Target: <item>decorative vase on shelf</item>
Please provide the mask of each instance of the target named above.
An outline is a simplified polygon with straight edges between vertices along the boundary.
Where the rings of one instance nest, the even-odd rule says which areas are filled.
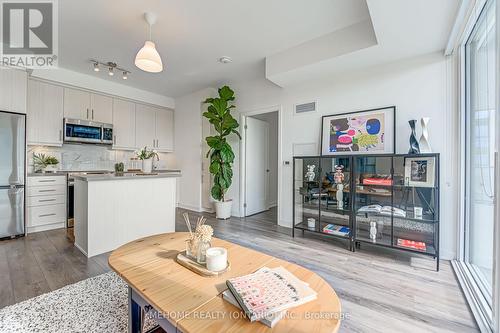
[[[376,243],[377,239],[377,222],[375,221],[370,221],[370,238],[373,243]]]
[[[419,143],[420,151],[420,153],[431,153],[432,151],[429,141],[428,126],[430,119],[431,118],[425,117],[421,119],[422,135],[421,135]]]
[[[409,137],[410,148],[408,154],[419,154],[420,152],[419,144],[416,137],[416,133],[415,128],[416,120],[409,120],[408,122],[410,126],[411,130],[410,139]]]
[[[152,173],[153,160],[151,157],[150,159],[146,159],[142,160],[142,172],[145,173]]]
[[[337,190],[336,194],[337,206],[339,210],[343,209],[343,193],[344,185],[340,183],[341,184],[337,184]]]

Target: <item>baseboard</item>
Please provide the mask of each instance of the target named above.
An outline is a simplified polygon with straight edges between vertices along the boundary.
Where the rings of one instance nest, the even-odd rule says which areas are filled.
[[[268,204],[268,209],[272,208],[277,206],[277,202],[272,202]]]
[[[51,230],[64,228],[66,227],[66,223],[64,222],[58,222],[60,223],[55,223],[44,225],[37,226],[27,227],[27,234]]]
[[[197,212],[202,212],[203,210],[199,207],[192,205],[179,203],[178,202],[177,207],[180,208]]]
[[[80,247],[75,241],[74,245],[75,247],[87,257],[88,257],[88,256],[87,252],[82,249],[82,247]]]

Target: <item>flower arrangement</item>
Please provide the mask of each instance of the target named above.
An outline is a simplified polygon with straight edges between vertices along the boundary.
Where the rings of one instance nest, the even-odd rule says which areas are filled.
[[[52,156],[41,153],[37,154],[38,153],[34,153],[33,156],[33,162],[36,170],[40,171],[44,171],[47,167],[54,167],[59,164],[59,163],[58,159]]]
[[[147,146],[135,152],[135,153],[138,159],[143,160],[147,160],[156,157],[158,161],[159,160],[159,156],[157,152],[154,150],[149,150],[147,147]]]

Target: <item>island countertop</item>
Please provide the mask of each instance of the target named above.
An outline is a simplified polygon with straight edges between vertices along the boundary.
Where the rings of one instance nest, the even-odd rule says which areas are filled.
[[[164,178],[181,177],[181,171],[170,171],[168,172],[161,172],[148,174],[136,173],[125,173],[122,175],[117,175],[113,173],[111,174],[98,174],[76,175],[73,177],[77,180],[81,180],[89,182],[94,181],[99,181],[122,180],[144,179],[153,178]]]

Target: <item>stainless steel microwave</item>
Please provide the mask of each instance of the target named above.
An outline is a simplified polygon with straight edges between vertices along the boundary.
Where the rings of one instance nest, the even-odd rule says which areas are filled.
[[[79,143],[102,144],[113,144],[113,125],[98,122],[83,120],[64,118],[64,142],[71,143]]]

